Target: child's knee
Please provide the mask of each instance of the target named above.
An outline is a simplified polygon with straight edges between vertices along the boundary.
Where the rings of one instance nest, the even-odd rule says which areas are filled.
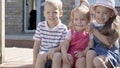
[[[86,54],[86,55],[90,55],[94,53],[94,51],[92,50],[88,50]]]
[[[93,50],[88,50],[86,54],[86,58],[89,59],[87,58],[92,58],[96,56],[96,52]]]
[[[95,57],[93,60],[93,64],[98,67],[102,65],[102,59],[99,57]]]
[[[38,54],[37,59],[38,60],[42,61],[46,61],[47,59],[47,54],[45,53],[43,54]]]
[[[79,58],[75,61],[79,63],[80,62],[85,62],[86,61],[85,57],[80,57],[82,58]]]
[[[61,56],[62,58],[61,53],[58,52],[54,54],[53,59],[56,60],[61,60]]]
[[[76,68],[78,68],[84,65],[85,65],[86,61],[85,57],[82,57],[77,59],[75,64]]]
[[[86,62],[86,61],[85,57],[80,57],[82,58],[78,58],[76,61],[76,65],[78,65]]]

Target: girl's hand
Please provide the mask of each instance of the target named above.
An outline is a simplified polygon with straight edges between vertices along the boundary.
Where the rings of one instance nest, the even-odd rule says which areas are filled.
[[[95,28],[90,24],[86,25],[86,28],[88,32],[93,33],[93,32]]]
[[[48,51],[48,59],[52,59],[55,52],[54,49],[55,48],[51,49]]]
[[[79,51],[75,51],[75,57],[79,58],[84,56],[84,53]]]

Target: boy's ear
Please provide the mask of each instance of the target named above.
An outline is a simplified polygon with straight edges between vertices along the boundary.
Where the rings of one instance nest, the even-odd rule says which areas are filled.
[[[63,14],[63,11],[61,9],[60,14],[60,18]]]

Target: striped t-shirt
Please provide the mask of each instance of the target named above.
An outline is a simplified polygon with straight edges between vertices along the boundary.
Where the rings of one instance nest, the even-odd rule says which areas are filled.
[[[60,21],[58,25],[51,29],[52,28],[49,28],[46,21],[42,21],[44,22],[40,22],[37,27],[35,34],[33,38],[36,40],[40,40],[41,42],[41,44],[40,49],[43,50],[48,50],[55,47],[58,47],[60,42],[63,42],[64,38],[65,38],[67,33],[67,29],[66,25],[62,24],[61,21]]]

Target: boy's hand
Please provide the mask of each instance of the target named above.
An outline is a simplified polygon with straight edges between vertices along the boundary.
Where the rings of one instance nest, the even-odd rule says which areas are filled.
[[[48,51],[48,59],[52,59],[55,52],[54,49],[55,48],[51,49]]]
[[[63,62],[68,63],[69,63],[68,57],[67,54],[62,54],[62,58]]]

